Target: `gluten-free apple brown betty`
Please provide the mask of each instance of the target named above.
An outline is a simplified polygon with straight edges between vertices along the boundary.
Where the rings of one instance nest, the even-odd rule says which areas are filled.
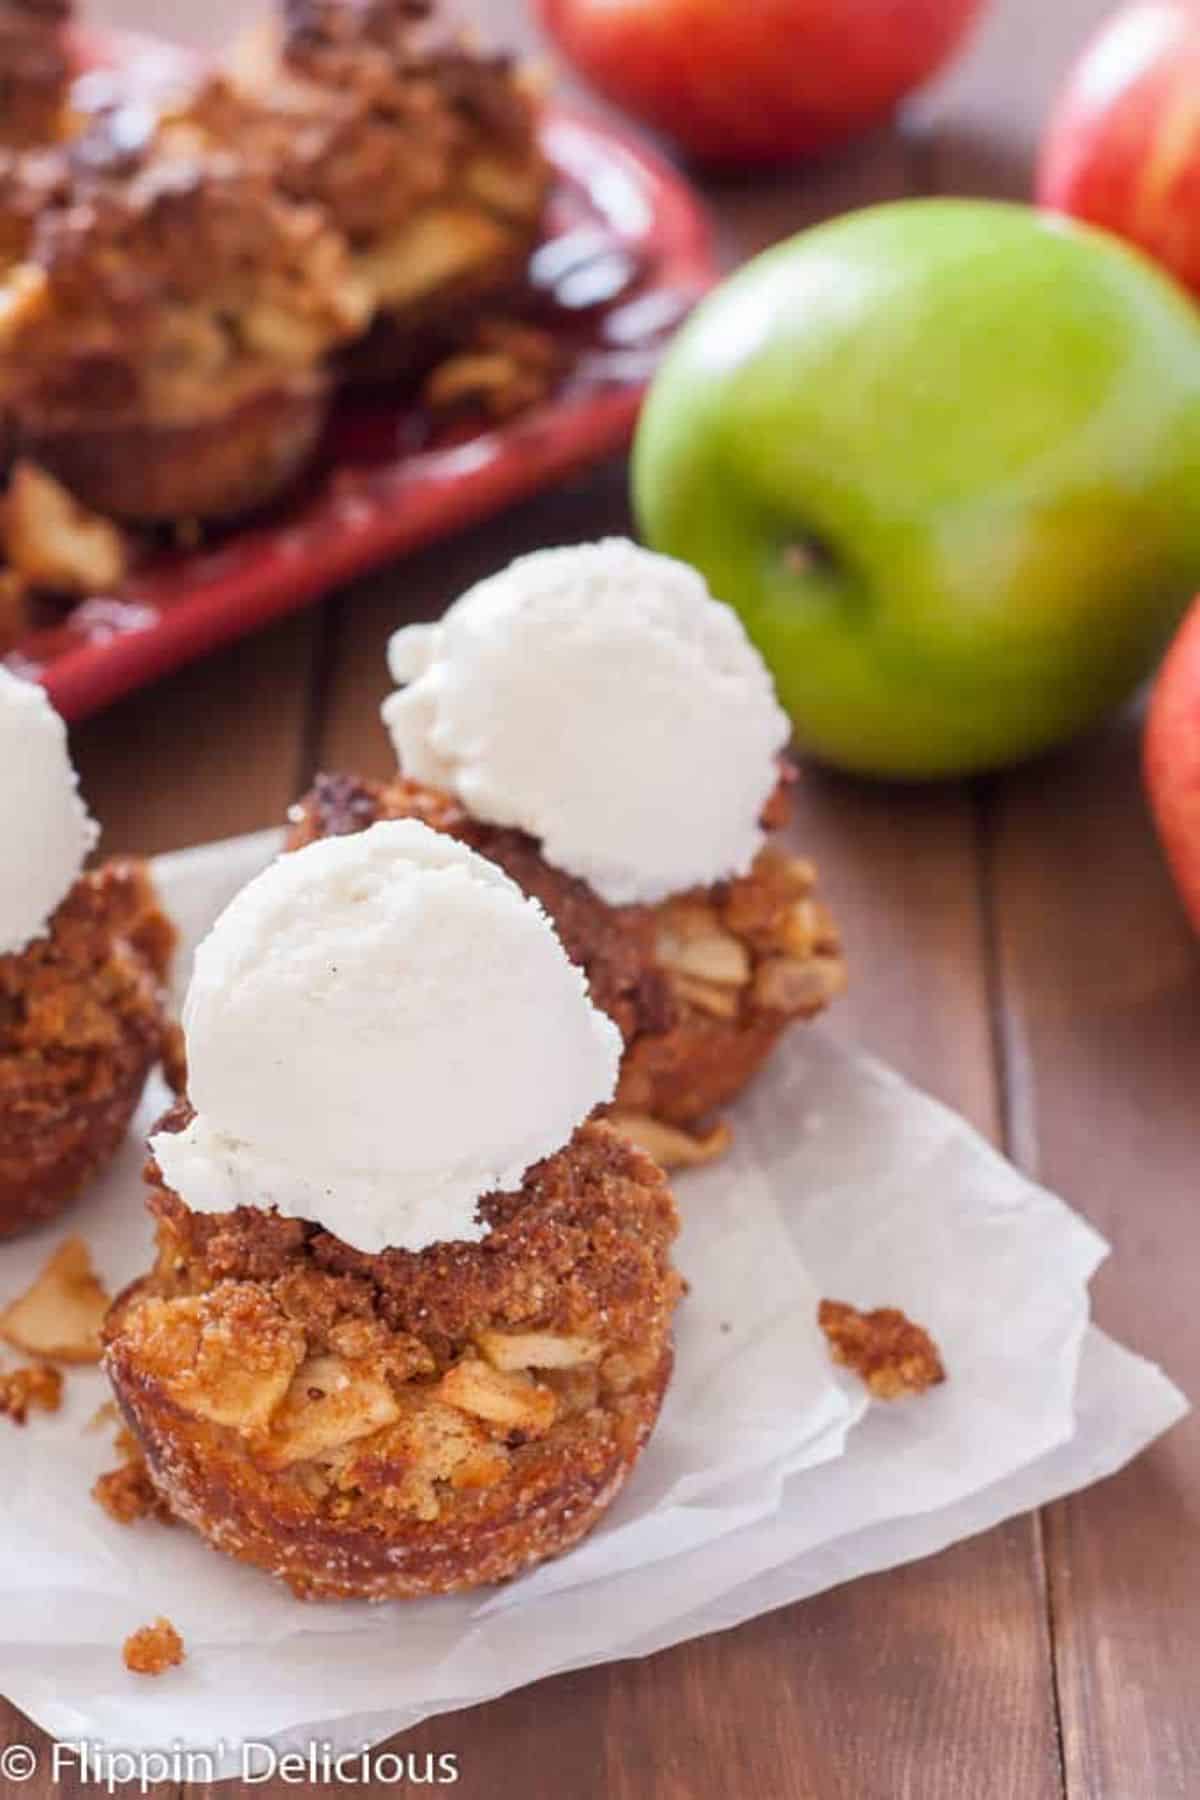
[[[568,1548],[587,1532],[624,1482],[653,1428],[672,1366],[671,1320],[682,1287],[669,1259],[679,1220],[665,1178],[651,1160],[609,1127],[583,1125],[567,1147],[528,1171],[521,1192],[481,1200],[487,1238],[367,1256],[313,1225],[250,1208],[226,1215],[193,1214],[150,1167],[150,1207],[159,1220],[155,1269],[120,1297],[109,1320],[106,1363],[121,1405],[145,1454],[151,1478],[171,1511],[225,1551],[282,1577],[302,1597],[396,1597],[450,1590],[500,1580]],[[180,1106],[166,1126],[181,1130],[190,1113]]]

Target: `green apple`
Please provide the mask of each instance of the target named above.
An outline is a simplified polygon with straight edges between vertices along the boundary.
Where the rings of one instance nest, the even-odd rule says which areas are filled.
[[[801,744],[832,764],[877,775],[921,778],[988,769],[1030,755],[1083,729],[1125,696],[1147,672],[1200,580],[1200,312],[1149,262],[1105,234],[1017,206],[931,199],[868,209],[802,234],[754,260],[704,301],[670,349],[643,410],[633,458],[635,506],[647,542],[696,565],[740,615],[769,663]]]

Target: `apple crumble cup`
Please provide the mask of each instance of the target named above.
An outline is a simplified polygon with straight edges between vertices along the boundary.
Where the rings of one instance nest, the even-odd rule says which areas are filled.
[[[599,1124],[581,1126],[567,1147],[530,1170],[519,1193],[487,1196],[479,1207],[490,1231],[482,1241],[365,1255],[311,1224],[244,1208],[227,1216],[192,1213],[150,1165],[150,1206],[159,1219],[156,1267],[117,1301],[108,1326],[107,1366],[127,1421],[144,1449],[153,1481],[172,1511],[222,1550],[281,1577],[303,1598],[395,1598],[449,1591],[504,1579],[570,1547],[587,1533],[622,1485],[653,1428],[672,1365],[670,1318],[681,1286],[668,1261],[678,1219],[663,1176],[645,1155]],[[166,1128],[178,1130],[189,1114],[180,1107]]]
[[[159,1224],[155,1266],[118,1299],[107,1321],[105,1365],[163,1503],[220,1549],[286,1580],[301,1597],[386,1599],[440,1592],[506,1579],[575,1544],[616,1495],[652,1431],[672,1367],[671,1317],[683,1286],[669,1261],[678,1215],[660,1168],[593,1113],[614,1087],[621,1042],[535,902],[471,848],[410,819],[315,843],[277,860],[231,903],[199,949],[185,1012],[190,1091],[150,1138],[149,1205]]]
[[[344,358],[351,375],[378,377],[417,373],[463,339],[519,287],[538,234],[550,183],[550,167],[538,143],[536,103],[530,85],[508,56],[490,55],[440,26],[425,0],[288,0],[276,25],[249,37],[235,61],[234,84],[212,83],[194,108],[218,137],[232,132],[245,144],[257,143],[285,194],[320,207],[350,244],[355,273],[371,298],[372,329]]]
[[[15,448],[56,476],[83,502],[106,514],[138,521],[217,518],[247,512],[276,494],[308,459],[325,419],[330,391],[326,354],[361,328],[366,313],[342,240],[318,211],[283,199],[265,173],[231,152],[209,149],[188,131],[130,102],[98,109],[61,155],[58,193],[36,220],[24,260],[11,269],[0,293],[0,396]]]
[[[125,1136],[152,1067],[161,1062],[170,1078],[180,1080],[178,1040],[163,997],[175,936],[143,863],[116,859],[80,877],[55,912],[46,931],[18,953],[0,956],[0,1236],[10,1236],[56,1217],[114,1154]]]
[[[469,845],[500,867],[546,910],[568,954],[586,975],[593,1000],[618,1025],[625,1049],[611,1117],[666,1167],[701,1160],[725,1147],[725,1133],[693,1131],[736,1096],[760,1068],[790,1023],[815,1016],[843,989],[846,973],[837,928],[817,893],[813,865],[768,842],[745,875],[648,905],[611,906],[586,883],[547,862],[537,841],[522,832],[477,820],[450,794],[401,777],[378,782],[324,774],[291,812],[288,848],[367,829],[380,820],[414,818]],[[774,828],[785,823],[789,806],[783,782],[767,807],[766,823]]]

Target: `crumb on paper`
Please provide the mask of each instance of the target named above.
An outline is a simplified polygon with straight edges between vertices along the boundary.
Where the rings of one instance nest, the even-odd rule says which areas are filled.
[[[173,1516],[165,1501],[155,1488],[139,1444],[131,1432],[123,1426],[116,1435],[115,1448],[121,1460],[117,1467],[101,1475],[91,1489],[92,1497],[117,1524],[130,1525],[142,1519],[153,1518],[165,1524],[173,1524]]]
[[[185,1655],[183,1640],[171,1622],[160,1615],[153,1624],[141,1627],[127,1638],[123,1647],[123,1658],[126,1669],[135,1674],[149,1676],[158,1676],[183,1662]]]
[[[947,1379],[939,1351],[929,1333],[896,1308],[881,1308],[865,1313],[844,1302],[824,1299],[820,1302],[818,1320],[836,1362],[851,1369],[861,1378],[874,1398],[888,1401],[923,1392]]]
[[[0,1415],[10,1418],[15,1424],[24,1425],[32,1408],[52,1413],[58,1411],[62,1402],[63,1379],[60,1372],[44,1364],[36,1364],[0,1374]]]
[[[95,1273],[87,1243],[75,1234],[65,1239],[55,1250],[28,1289],[0,1313],[0,1336],[23,1352],[55,1361],[74,1363],[97,1363],[101,1355],[101,1328],[111,1300]]]

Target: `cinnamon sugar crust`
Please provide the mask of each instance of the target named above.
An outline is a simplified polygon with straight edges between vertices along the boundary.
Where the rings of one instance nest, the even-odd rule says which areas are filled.
[[[679,1220],[664,1177],[651,1161],[601,1123],[582,1127],[565,1149],[529,1170],[520,1194],[487,1196],[479,1205],[491,1233],[481,1241],[364,1255],[314,1225],[247,1208],[228,1215],[192,1214],[149,1165],[151,1208],[160,1222],[155,1270],[121,1296],[110,1319],[106,1360],[115,1390],[165,1504],[222,1550],[284,1578],[301,1597],[396,1597],[453,1590],[505,1579],[569,1547],[587,1532],[624,1482],[655,1422],[671,1368],[671,1318],[682,1286],[669,1261]],[[163,1127],[182,1130],[190,1111],[180,1104]]]
[[[0,1236],[8,1236],[56,1216],[111,1157],[123,1139],[151,1068],[159,1061],[177,1085],[182,1076],[180,1040],[166,1010],[163,991],[175,938],[143,863],[117,859],[81,876],[53,917],[45,934],[20,953],[0,957]]]

